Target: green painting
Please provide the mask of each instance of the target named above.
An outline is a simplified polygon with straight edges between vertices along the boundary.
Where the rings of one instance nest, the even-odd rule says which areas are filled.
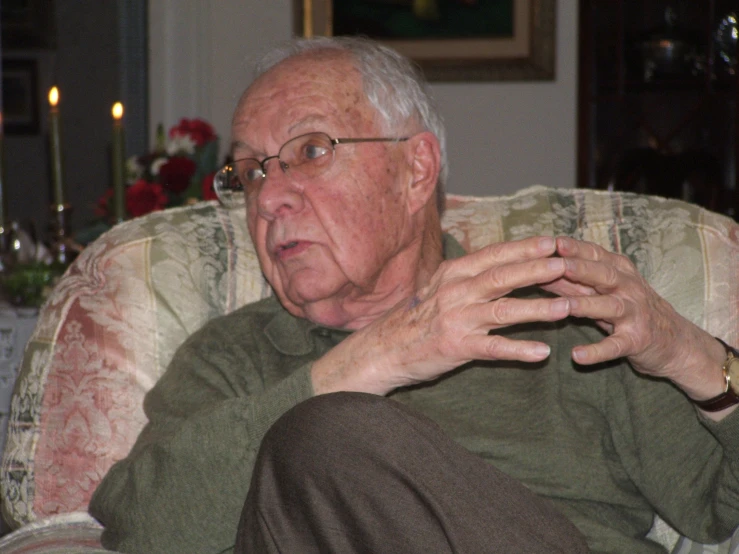
[[[383,40],[428,39],[451,39],[504,38],[514,36],[514,0],[332,0],[333,20],[333,35],[361,35]]]

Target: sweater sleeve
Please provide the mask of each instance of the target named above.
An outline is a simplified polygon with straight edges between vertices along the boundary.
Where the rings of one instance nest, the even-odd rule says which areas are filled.
[[[266,431],[282,414],[301,401],[313,395],[310,373],[311,355],[291,356],[272,351],[254,342],[248,332],[240,342],[232,339],[238,328],[205,328],[189,339],[178,351],[165,374],[146,397],[144,405],[149,421],[127,458],[114,465],[95,492],[90,505],[90,513],[104,525],[103,544],[106,548],[135,553],[228,552],[233,548],[238,522],[246,496],[258,448]]]
[[[682,392],[670,384],[638,375],[627,366],[612,374],[610,385],[612,389],[608,397],[613,447],[633,483],[652,504],[661,517],[681,533],[697,542],[711,544],[723,541],[739,526],[739,410],[733,413],[720,422],[713,422],[703,417]]]

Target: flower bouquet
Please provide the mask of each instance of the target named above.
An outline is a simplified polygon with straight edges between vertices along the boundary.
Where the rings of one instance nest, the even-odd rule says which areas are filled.
[[[128,158],[126,165],[125,209],[127,217],[137,217],[155,211],[196,201],[216,198],[212,188],[213,177],[218,168],[218,137],[210,124],[200,119],[183,119],[171,128],[166,137],[162,124],[158,127],[155,148],[151,152]],[[110,187],[97,203],[96,214],[108,222],[113,216],[113,191]]]

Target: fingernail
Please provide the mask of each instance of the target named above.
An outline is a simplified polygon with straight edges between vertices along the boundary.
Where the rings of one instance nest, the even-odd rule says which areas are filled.
[[[560,270],[564,269],[565,265],[564,267],[565,262],[563,258],[550,258],[548,262],[548,265],[549,269],[554,270]]]
[[[575,348],[577,349],[573,349],[572,353],[573,359],[577,362],[583,362],[587,360],[587,353],[585,350],[579,349]]]
[[[552,314],[556,316],[562,316],[568,314],[569,310],[569,300],[562,298],[553,301],[551,308]]]
[[[551,349],[548,345],[540,344],[533,347],[533,353],[538,357],[543,359],[549,356]]]
[[[544,237],[539,241],[539,246],[541,250],[550,250],[554,248],[555,242],[553,237]]]

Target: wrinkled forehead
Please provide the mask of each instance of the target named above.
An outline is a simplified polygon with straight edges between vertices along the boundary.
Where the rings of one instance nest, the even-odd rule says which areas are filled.
[[[307,55],[300,55],[283,61],[258,78],[245,92],[243,100],[247,105],[267,100],[289,98],[294,100],[306,96],[323,96],[333,102],[349,106],[356,105],[364,99],[362,81],[359,72],[346,57]]]
[[[335,51],[319,51],[306,53],[284,60],[259,77],[246,91],[239,102],[233,121],[234,127],[257,121],[272,128],[289,125],[305,117],[314,119],[323,117],[336,120],[350,129],[364,130],[368,122],[374,123],[378,114],[366,97],[360,72],[355,67],[347,53]]]

